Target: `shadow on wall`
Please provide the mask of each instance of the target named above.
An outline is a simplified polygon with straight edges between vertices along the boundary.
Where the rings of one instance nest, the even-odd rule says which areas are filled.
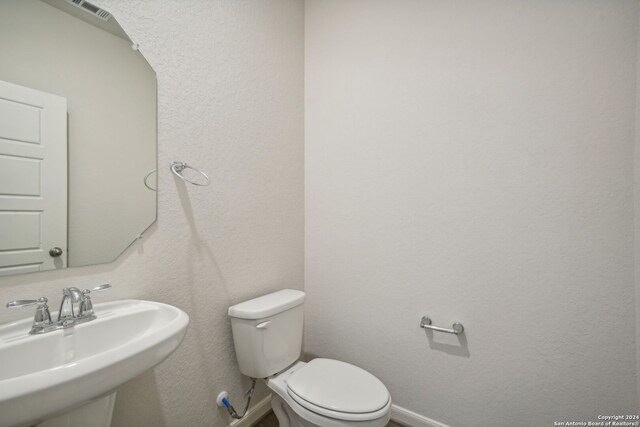
[[[126,387],[119,388],[117,392],[116,401],[112,421],[112,426],[126,426],[130,425],[145,426],[161,426],[166,425],[166,421],[163,416],[162,405],[159,395],[157,382],[155,376],[154,370],[151,370],[129,382]]]
[[[211,271],[216,280],[212,279],[210,285],[217,283],[220,286],[215,286],[215,291],[218,299],[224,301],[226,306],[231,305],[231,298],[227,281],[213,251],[207,243],[198,229],[187,184],[174,176],[179,199],[191,233],[191,244],[188,248],[189,252],[188,260],[191,264],[184,282],[189,288],[188,294],[191,302],[190,313],[194,319],[204,320],[205,329],[194,323],[190,326],[188,333],[195,337],[195,344],[202,366],[210,365],[211,351],[208,326],[212,324],[227,325],[227,331],[225,335],[226,342],[233,342],[229,320],[225,310],[215,313],[210,310],[205,297],[211,293],[213,288],[198,286],[195,278],[189,275],[203,263],[211,267]],[[228,358],[224,362],[233,366],[238,366],[235,350],[218,352],[218,358]],[[213,372],[208,369],[204,369],[199,374],[207,376],[212,385],[217,383],[220,379],[213,376]],[[231,420],[224,409],[218,407],[212,406],[227,425]],[[259,383],[257,389],[255,402],[268,393],[264,385]],[[251,382],[249,378],[240,376],[241,390],[249,389]],[[216,392],[216,388],[208,390],[213,396]]]
[[[174,176],[178,195],[191,233],[191,241],[192,245],[188,247],[189,255],[187,259],[191,264],[187,274],[191,274],[197,267],[196,263],[201,264],[204,260],[212,268],[212,272],[217,280],[211,280],[211,284],[216,283],[221,284],[215,288],[218,299],[225,301],[226,306],[230,306],[230,297],[228,289],[228,285],[221,268],[213,252],[207,243],[202,239],[202,235],[198,229],[186,183]],[[186,276],[184,281],[190,288],[188,295],[191,301],[191,312],[197,319],[208,319],[210,309],[205,312],[200,311],[201,308],[207,309],[207,305],[202,304],[202,296],[210,293],[211,289],[198,287],[195,277]],[[207,342],[207,331],[194,326],[190,329],[196,334],[200,356],[204,364],[208,359],[210,349],[200,344]],[[225,314],[224,318],[210,319],[214,322],[228,322]],[[229,330],[228,338],[232,337]]]
[[[470,357],[470,353],[466,336],[466,332],[459,335],[444,335],[438,332],[438,338],[434,337],[434,331],[430,330],[424,330],[428,341],[429,347],[432,350],[443,352],[451,355],[468,358]]]

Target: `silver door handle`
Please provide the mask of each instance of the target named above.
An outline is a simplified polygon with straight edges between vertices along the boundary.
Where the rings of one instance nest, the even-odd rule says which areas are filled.
[[[63,250],[59,247],[55,247],[49,250],[49,255],[52,257],[58,257],[62,255],[63,254]]]

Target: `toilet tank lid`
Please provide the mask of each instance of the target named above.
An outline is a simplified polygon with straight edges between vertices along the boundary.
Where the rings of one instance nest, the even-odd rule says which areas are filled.
[[[228,314],[230,317],[244,319],[260,319],[272,316],[304,303],[305,293],[301,291],[289,289],[285,289],[280,291],[275,292],[237,304],[228,308]]]

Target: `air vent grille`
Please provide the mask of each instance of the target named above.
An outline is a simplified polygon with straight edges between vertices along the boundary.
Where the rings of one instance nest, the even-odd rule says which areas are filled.
[[[84,0],[67,0],[67,2],[87,12],[104,21],[108,21],[111,17],[110,13],[96,6],[91,3]]]

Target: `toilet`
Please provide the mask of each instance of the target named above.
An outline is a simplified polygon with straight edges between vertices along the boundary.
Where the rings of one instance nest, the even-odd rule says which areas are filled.
[[[306,363],[298,360],[302,349],[304,292],[286,289],[234,305],[227,310],[231,321],[235,349],[240,371],[250,378],[263,378],[273,393],[272,407],[281,427],[383,427],[390,421],[391,397],[383,383],[373,375],[363,369],[348,363],[332,359],[318,358]]]

